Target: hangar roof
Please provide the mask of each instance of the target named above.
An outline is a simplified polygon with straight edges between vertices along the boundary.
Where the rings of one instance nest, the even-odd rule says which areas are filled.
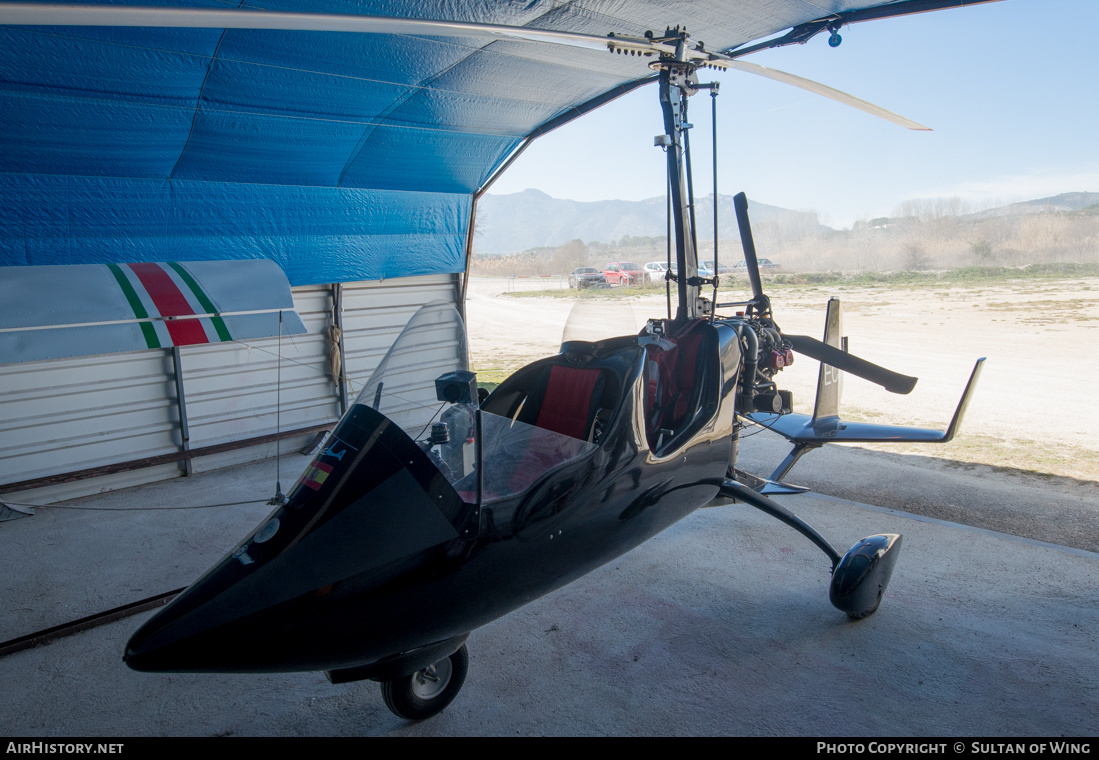
[[[177,260],[271,258],[282,266],[293,285],[463,271],[472,197],[530,134],[651,75],[646,59],[569,46],[485,38],[227,29],[4,26],[0,28],[0,263],[6,265],[81,264]],[[706,42],[708,49],[727,50],[831,14],[890,4],[866,0],[259,0],[246,8],[466,21],[603,35],[613,32],[637,35],[679,24]],[[216,0],[167,0],[166,6],[241,8]]]

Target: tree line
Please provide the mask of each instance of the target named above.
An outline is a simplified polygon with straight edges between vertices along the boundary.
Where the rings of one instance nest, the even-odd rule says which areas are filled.
[[[1062,262],[1099,263],[1099,204],[1074,212],[1044,211],[985,217],[971,213],[959,199],[905,201],[891,216],[860,221],[845,230],[824,229],[793,220],[769,220],[752,225],[758,255],[768,258],[789,272],[847,271],[852,272],[941,270],[964,266],[1013,266]],[[560,246],[534,249],[509,255],[474,255],[472,273],[491,276],[565,274],[582,265],[601,269],[610,261],[632,261],[642,265],[650,261],[664,261],[667,255],[666,237],[625,236],[611,243],[573,240]],[[731,266],[743,258],[739,239],[719,240],[719,261]],[[699,259],[713,259],[713,241],[699,240]]]

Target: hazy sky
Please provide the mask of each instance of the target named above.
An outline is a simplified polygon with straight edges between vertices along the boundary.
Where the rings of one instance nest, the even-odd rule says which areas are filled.
[[[1073,191],[1099,191],[1099,0],[1004,0],[975,7],[947,10],[844,27],[842,46],[830,49],[825,33],[804,44],[752,55],[747,60],[811,78],[866,99],[931,127],[933,132],[912,132],[798,89],[739,72],[703,71],[700,80],[718,79],[719,193],[745,192],[758,202],[820,213],[822,222],[840,227],[859,219],[891,214],[904,199],[957,196],[979,208]],[[578,200],[641,199],[664,194],[664,156],[652,140],[663,129],[655,85],[649,85],[536,141],[491,188],[493,194],[513,193],[532,186],[554,197]],[[710,97],[704,91],[690,100],[696,194],[712,192]]]

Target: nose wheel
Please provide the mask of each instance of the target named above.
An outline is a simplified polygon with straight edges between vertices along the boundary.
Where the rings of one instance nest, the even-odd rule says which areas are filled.
[[[468,652],[464,643],[459,649],[448,657],[402,678],[381,682],[382,693],[386,706],[397,716],[410,720],[421,720],[433,716],[450,704],[462,687],[468,670]]]

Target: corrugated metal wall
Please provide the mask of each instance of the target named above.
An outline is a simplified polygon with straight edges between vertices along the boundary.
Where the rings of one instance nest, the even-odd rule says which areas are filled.
[[[337,419],[340,415],[335,384],[328,373],[328,341],[326,332],[331,320],[332,301],[329,288],[322,286],[293,288],[295,307],[305,323],[308,334],[281,338],[205,345],[182,350],[183,372],[191,448],[195,448],[256,437],[280,430],[293,430]],[[196,471],[269,455],[262,451],[239,450],[195,461]],[[293,451],[293,442],[283,442],[282,451]]]
[[[180,451],[181,440],[171,351],[146,351],[130,353],[0,366],[0,493],[15,501],[49,502],[175,476],[183,470],[180,464],[169,464],[15,493],[3,490],[5,484]],[[285,431],[333,421],[339,417],[338,389],[329,374],[329,329],[332,311],[331,289],[325,285],[294,288],[295,306],[309,331],[304,335],[274,339],[181,348],[181,357],[191,449],[272,434],[278,429]],[[437,299],[456,304],[458,290],[454,274],[343,284],[345,367],[352,400],[411,316],[421,305]],[[274,443],[193,460],[196,471],[274,455]],[[302,445],[306,438],[281,442],[284,453]],[[430,387],[435,377],[425,370],[424,387]]]

